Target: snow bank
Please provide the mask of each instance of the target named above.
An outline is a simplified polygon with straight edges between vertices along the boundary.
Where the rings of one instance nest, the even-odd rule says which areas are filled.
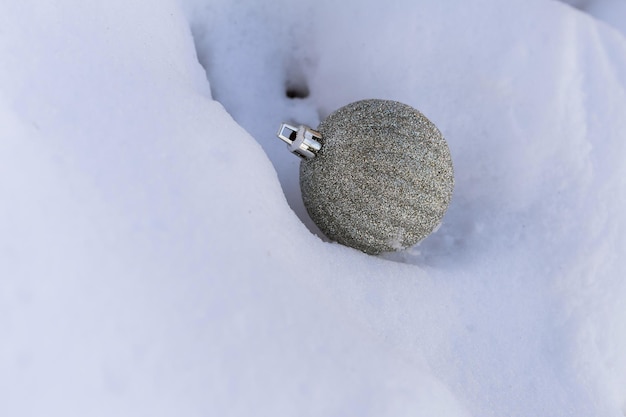
[[[623,34],[626,34],[626,2],[619,0],[562,0],[563,2],[579,9],[584,12],[588,13],[603,22],[611,26]]]
[[[0,355],[0,415],[195,415],[524,416],[623,415],[626,397],[626,315],[624,297],[625,168],[626,44],[621,34],[564,5],[545,1],[406,2],[399,4],[311,2],[293,6],[286,2],[168,1],[154,4],[113,1],[102,4],[71,2],[36,6],[28,2],[0,6],[0,55],[7,58],[0,69]],[[380,259],[321,240],[308,231],[297,188],[297,162],[272,135],[281,120],[312,124],[346,102],[368,97],[397,99],[417,107],[440,127],[452,149],[458,183],[452,206],[439,232],[411,251]],[[296,91],[305,98],[287,99],[285,89]]]

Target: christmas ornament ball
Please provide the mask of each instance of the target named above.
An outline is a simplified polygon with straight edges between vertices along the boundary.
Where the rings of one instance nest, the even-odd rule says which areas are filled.
[[[416,109],[396,101],[371,99],[351,103],[330,114],[319,126],[321,148],[314,158],[302,160],[300,167],[300,182],[303,200],[310,217],[328,238],[370,254],[406,249],[426,237],[440,224],[450,202],[454,186],[453,167],[450,152],[445,140],[437,127]]]

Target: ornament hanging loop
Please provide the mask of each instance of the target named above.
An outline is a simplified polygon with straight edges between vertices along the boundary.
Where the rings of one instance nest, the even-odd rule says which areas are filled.
[[[277,133],[278,138],[286,142],[290,151],[295,154],[304,159],[311,159],[315,157],[321,148],[321,144],[320,142],[322,135],[318,132],[306,126],[301,125],[297,128],[286,123],[282,123],[278,132]]]

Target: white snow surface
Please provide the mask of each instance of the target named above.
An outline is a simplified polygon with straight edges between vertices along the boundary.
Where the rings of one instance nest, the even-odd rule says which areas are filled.
[[[0,2],[0,384],[0,416],[582,416],[623,416],[626,411],[626,44],[624,31],[594,17],[611,16],[607,0],[585,12],[551,0],[302,1],[271,0],[56,1]],[[282,120],[314,125],[337,107],[364,98],[396,99],[416,107],[437,124],[450,144],[457,188],[441,229],[412,250],[375,258],[317,237],[299,199],[297,161],[273,135]],[[301,92],[304,98],[286,98],[286,87]]]

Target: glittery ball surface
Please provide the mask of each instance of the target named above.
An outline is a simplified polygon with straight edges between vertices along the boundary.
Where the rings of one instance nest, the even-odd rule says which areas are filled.
[[[412,246],[427,236],[440,224],[450,202],[454,186],[453,167],[449,149],[440,131],[420,112],[409,106],[395,101],[371,99],[355,102],[339,109],[326,118],[317,129],[322,135],[322,148],[314,159],[302,161],[300,167],[300,182],[304,203],[311,218],[328,238],[370,254],[399,250]]]

